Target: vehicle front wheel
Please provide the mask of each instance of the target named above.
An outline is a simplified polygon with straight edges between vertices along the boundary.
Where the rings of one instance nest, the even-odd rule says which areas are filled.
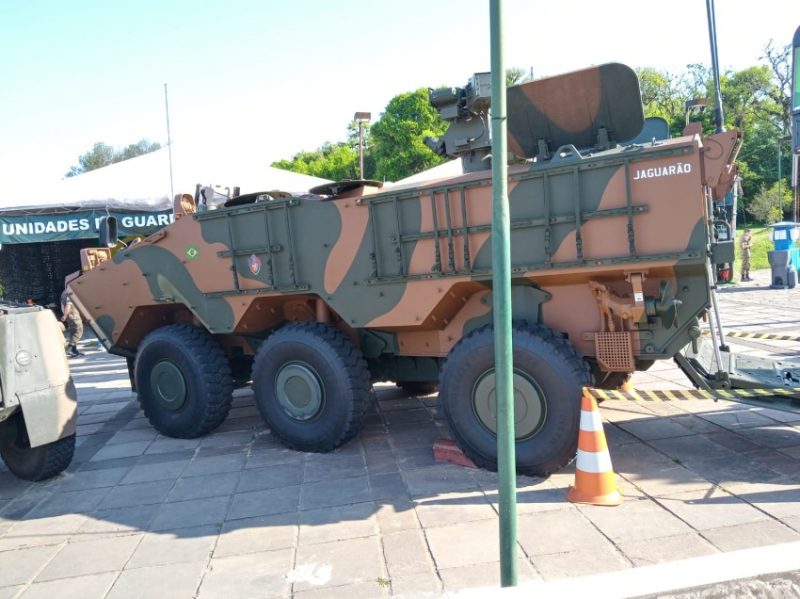
[[[226,356],[218,344],[208,332],[198,327],[177,323],[155,330],[144,339],[137,354],[135,365],[135,379],[140,404],[146,416],[155,429],[167,436],[178,438],[194,438],[204,435],[219,426],[226,418],[231,406],[233,389],[232,376]]]
[[[75,446],[75,434],[71,435],[47,444],[31,448],[24,422],[21,415],[16,415],[3,425],[13,427],[17,430],[8,432],[4,439],[0,444],[0,456],[10,471],[21,479],[31,481],[43,481],[60,473],[69,466],[73,458]]]
[[[591,385],[591,374],[587,365],[567,340],[545,327],[536,325],[518,324],[513,328],[514,396],[517,471],[524,474],[546,476],[568,464],[576,454],[582,386]],[[477,465],[493,470],[497,470],[497,421],[496,410],[493,326],[487,325],[465,336],[450,352],[440,375],[440,396],[447,421],[460,447]]]

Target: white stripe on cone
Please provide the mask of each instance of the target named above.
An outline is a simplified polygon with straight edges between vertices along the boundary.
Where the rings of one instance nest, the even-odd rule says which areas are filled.
[[[602,431],[602,423],[600,413],[597,411],[581,411],[580,429],[587,432],[597,432]]]
[[[576,468],[588,473],[605,473],[612,471],[612,466],[609,452],[606,450],[599,452],[588,452],[578,449],[577,456]]]

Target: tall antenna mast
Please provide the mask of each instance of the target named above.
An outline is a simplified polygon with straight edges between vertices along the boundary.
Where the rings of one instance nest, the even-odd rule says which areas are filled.
[[[171,147],[171,139],[169,115],[168,96],[167,83],[164,84],[165,102],[166,121],[167,131],[167,143],[169,162],[170,184],[170,201],[174,200],[173,173],[173,169]]]

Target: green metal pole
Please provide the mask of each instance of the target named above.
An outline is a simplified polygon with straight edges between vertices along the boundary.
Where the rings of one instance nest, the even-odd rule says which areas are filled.
[[[513,377],[511,295],[510,224],[507,178],[507,121],[505,73],[503,50],[503,19],[502,0],[492,0],[490,4],[492,93],[491,112],[493,202],[492,237],[493,299],[495,370],[495,394],[497,406],[497,425],[500,562],[502,587],[517,585],[516,545],[517,541],[516,502],[516,476]]]

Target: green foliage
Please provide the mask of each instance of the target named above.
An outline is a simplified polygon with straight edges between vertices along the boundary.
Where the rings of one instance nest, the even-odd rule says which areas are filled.
[[[112,147],[102,142],[95,143],[91,150],[81,155],[78,160],[79,164],[71,167],[65,176],[70,177],[86,172],[100,168],[160,149],[161,145],[156,142],[151,142],[145,138],[118,151]]]
[[[532,80],[532,71],[527,70],[519,67],[513,67],[506,69],[505,73],[506,85],[508,87],[521,84],[526,82]]]
[[[788,190],[786,185],[781,184],[780,189],[777,182],[771,188],[762,187],[752,200],[748,203],[747,210],[757,221],[764,223],[770,224],[784,220],[784,215],[787,211],[791,212],[793,205],[793,199],[790,187]]]
[[[445,160],[431,151],[423,142],[426,136],[438,137],[447,130],[447,124],[430,104],[428,100],[428,91],[425,87],[415,91],[399,94],[390,100],[385,111],[370,130],[371,154],[375,161],[375,169],[373,177],[380,180],[396,181],[441,164]]]
[[[356,140],[356,146],[345,142],[333,143],[326,143],[317,150],[298,153],[289,160],[283,160],[272,163],[273,167],[308,175],[333,180],[358,179],[359,160]]]

